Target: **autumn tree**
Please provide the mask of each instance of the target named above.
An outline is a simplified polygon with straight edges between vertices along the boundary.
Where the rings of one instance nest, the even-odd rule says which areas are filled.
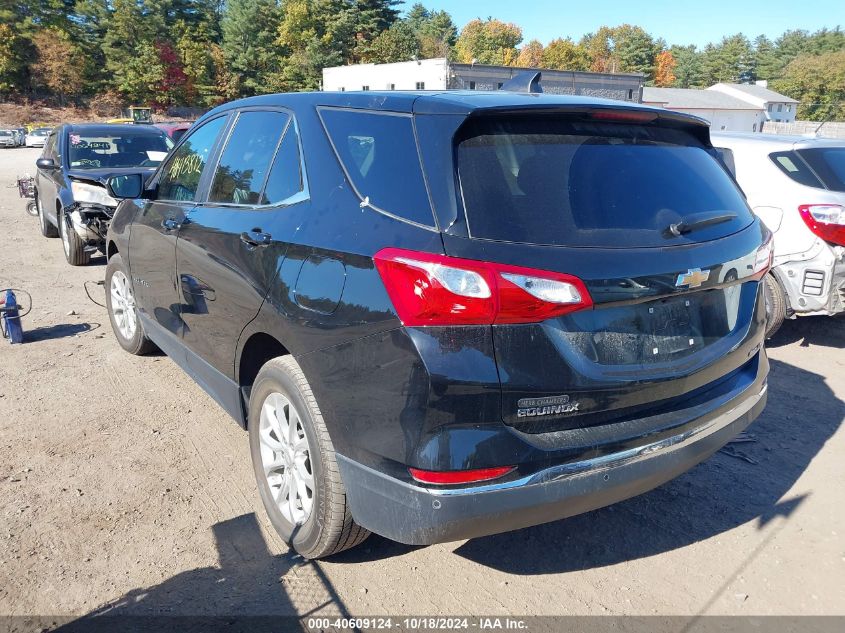
[[[79,95],[84,88],[83,62],[80,53],[70,42],[68,36],[57,29],[52,28],[37,32],[33,37],[33,42],[36,52],[36,60],[31,67],[34,82],[58,95],[62,103],[65,97]]]
[[[490,18],[486,20],[474,19],[464,26],[456,43],[455,51],[458,61],[465,63],[475,63],[500,65],[513,65],[518,55],[517,46],[522,40],[522,31],[520,27],[510,23],[505,23],[495,19]]]
[[[544,49],[542,44],[539,40],[533,39],[520,49],[516,62],[516,66],[535,68],[543,66],[543,57]]]
[[[590,61],[586,50],[579,44],[574,43],[570,38],[558,38],[551,41],[543,50],[542,65],[544,68],[575,71],[585,71],[589,69],[590,65]]]
[[[672,54],[669,50],[664,50],[657,55],[655,59],[655,64],[654,85],[660,87],[668,87],[673,85],[676,79],[674,71],[677,64]]]
[[[623,24],[615,27],[602,26],[596,33],[585,35],[580,44],[585,49],[590,60],[590,70],[597,72],[616,72],[643,73],[648,81],[653,75],[655,57],[662,47],[645,30],[638,26]]]

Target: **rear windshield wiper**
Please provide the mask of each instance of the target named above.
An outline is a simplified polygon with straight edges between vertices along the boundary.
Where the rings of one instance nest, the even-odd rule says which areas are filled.
[[[730,221],[739,217],[734,213],[719,213],[715,214],[698,214],[680,222],[670,224],[664,231],[665,237],[677,237],[694,231],[700,229]]]

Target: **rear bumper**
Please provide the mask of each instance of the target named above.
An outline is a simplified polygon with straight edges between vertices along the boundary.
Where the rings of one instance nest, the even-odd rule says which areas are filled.
[[[751,423],[765,407],[767,392],[764,378],[724,406],[700,418],[700,424],[674,435],[649,444],[599,457],[555,466],[516,480],[466,488],[437,489],[420,487],[394,478],[340,455],[338,461],[353,516],[360,525],[378,534],[402,543],[420,545],[473,538],[522,528],[568,517],[612,504],[650,490],[674,478],[710,456]]]

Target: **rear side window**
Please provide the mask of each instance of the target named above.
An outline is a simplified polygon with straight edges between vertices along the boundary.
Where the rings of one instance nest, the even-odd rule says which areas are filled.
[[[320,112],[325,127],[337,155],[357,194],[373,208],[410,221],[428,226],[433,226],[433,217],[418,155],[412,116],[323,108]]]
[[[175,201],[193,201],[196,195],[202,173],[217,139],[226,121],[226,117],[222,116],[208,122],[193,132],[175,151],[164,167],[159,182],[159,199]]]
[[[796,182],[803,185],[816,188],[824,188],[821,182],[813,172],[796,152],[792,151],[771,153],[769,157],[780,170],[791,179]]]
[[[264,205],[274,205],[284,202],[303,190],[303,186],[298,134],[295,126],[291,122],[288,126],[274,159],[260,203]]]
[[[214,202],[244,205],[258,205],[261,192],[272,160],[290,116],[282,112],[268,111],[247,111],[240,114],[217,166],[209,195],[209,201]]]
[[[475,238],[563,246],[634,247],[662,246],[714,239],[736,232],[754,221],[741,193],[718,161],[692,136],[680,130],[639,125],[596,123],[537,117],[533,118],[477,119],[464,126],[456,139],[458,172],[470,235]],[[696,229],[676,236],[668,227],[679,224],[696,224]],[[700,222],[719,216],[719,222]]]
[[[845,147],[826,147],[824,148],[803,149],[796,152],[802,157],[822,181],[828,189],[839,192],[845,192]]]

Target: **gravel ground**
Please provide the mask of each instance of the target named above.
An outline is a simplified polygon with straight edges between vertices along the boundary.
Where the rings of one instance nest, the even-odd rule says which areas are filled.
[[[772,368],[768,409],[749,429],[753,442],[732,445],[735,455],[721,453],[667,485],[631,500],[580,517],[497,536],[421,548],[404,546],[373,536],[360,548],[314,564],[291,555],[266,522],[253,482],[246,434],[166,356],[135,358],[123,352],[114,340],[105,311],[87,299],[82,283],[103,278],[103,259],[78,269],[66,265],[59,240],[42,238],[11,185],[17,173],[32,169],[37,150],[0,150],[0,287],[18,286],[32,293],[34,308],[24,322],[27,343],[15,347],[0,341],[0,614],[80,615],[103,612],[135,614],[445,614],[673,614],[845,614],[845,508],[842,484],[845,479],[845,377],[845,319],[811,318],[789,322],[769,347]]]

